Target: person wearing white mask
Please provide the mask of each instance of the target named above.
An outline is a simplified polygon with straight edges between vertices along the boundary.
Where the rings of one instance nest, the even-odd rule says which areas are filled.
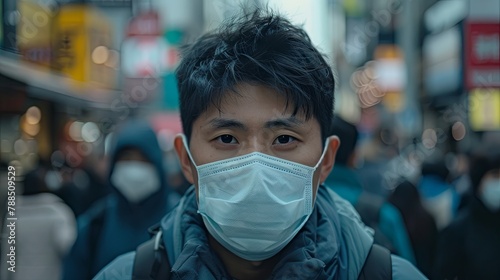
[[[193,186],[185,193],[178,206],[162,219],[159,233],[150,241],[140,246],[136,251],[118,257],[94,278],[98,280],[111,279],[358,279],[426,279],[421,273],[408,262],[373,244],[372,231],[364,226],[352,206],[322,184],[328,176],[334,164],[339,138],[330,134],[332,120],[335,83],[332,70],[322,55],[313,45],[304,30],[292,24],[283,17],[264,10],[257,10],[228,22],[214,32],[207,34],[185,48],[177,73],[180,97],[180,111],[184,134],[175,138],[174,144],[184,176]]]
[[[473,192],[467,201],[462,211],[458,213],[457,217],[440,235],[437,250],[435,279],[500,279],[500,188],[500,152],[497,145],[489,148],[482,147],[474,151],[471,157],[469,174]]]
[[[119,255],[134,249],[143,242],[149,239],[148,228],[152,226],[177,203],[179,196],[166,182],[164,174],[162,153],[155,133],[148,122],[144,120],[134,120],[126,122],[117,132],[110,156],[110,163],[109,182],[113,190],[111,194],[95,204],[78,219],[78,237],[69,255],[64,262],[64,279],[73,280],[83,279],[87,280],[92,278],[98,271]]]

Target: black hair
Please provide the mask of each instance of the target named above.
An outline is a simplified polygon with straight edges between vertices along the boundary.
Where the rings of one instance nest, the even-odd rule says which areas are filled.
[[[301,111],[308,120],[313,116],[319,121],[323,141],[328,136],[333,116],[334,94],[335,83],[332,70],[322,54],[314,47],[309,37],[303,29],[292,24],[286,19],[267,10],[256,9],[253,11],[227,21],[218,29],[201,37],[193,43],[182,48],[181,53],[182,59],[176,71],[176,75],[180,96],[180,111],[183,129],[188,140],[191,136],[193,122],[212,105],[219,109],[222,97],[230,92],[236,93],[236,87],[242,83],[265,86],[286,96],[287,104],[294,104],[294,115]]]
[[[407,180],[403,180],[394,190],[390,196],[388,197],[388,201],[394,205],[405,215],[411,215],[414,210],[422,206],[420,194],[418,188],[414,184]]]
[[[436,161],[427,161],[422,164],[421,169],[421,175],[426,176],[436,176],[442,180],[448,182],[449,180],[450,171],[448,167],[447,168],[446,163],[444,159],[440,159]]]
[[[359,133],[355,125],[349,123],[340,117],[336,115],[334,118],[331,130],[331,134],[339,137],[341,143],[337,151],[335,159],[336,163],[347,165],[350,157],[354,153],[356,146]]]

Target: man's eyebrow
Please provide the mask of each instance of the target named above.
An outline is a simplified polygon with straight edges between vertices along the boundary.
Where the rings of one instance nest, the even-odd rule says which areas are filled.
[[[275,119],[267,122],[266,123],[264,127],[269,129],[272,128],[280,127],[291,128],[296,127],[301,125],[305,122],[293,116],[290,116],[292,117]]]
[[[236,120],[231,119],[217,118],[213,118],[209,123],[212,127],[216,129],[227,128],[232,128],[242,130],[247,130],[247,127],[242,123]]]

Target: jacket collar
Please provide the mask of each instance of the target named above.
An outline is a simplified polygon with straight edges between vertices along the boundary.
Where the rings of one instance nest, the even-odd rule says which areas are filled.
[[[363,265],[373,241],[371,233],[361,222],[350,204],[323,186],[319,186],[315,207],[309,219],[304,226],[286,247],[279,253],[282,257],[276,266],[272,274],[272,279],[284,279],[288,278],[307,279],[352,279],[357,277]],[[164,237],[165,247],[174,249],[167,249],[172,264],[172,279],[189,279],[193,278],[206,279],[231,279],[220,260],[208,245],[207,232],[201,217],[197,212],[197,208],[194,187],[191,187],[186,193],[177,208],[162,220],[162,230],[167,233]]]

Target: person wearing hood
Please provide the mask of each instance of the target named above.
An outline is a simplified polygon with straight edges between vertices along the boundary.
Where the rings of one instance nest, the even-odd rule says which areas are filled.
[[[474,152],[471,157],[469,171],[473,193],[468,204],[460,211],[455,219],[440,234],[438,243],[435,267],[435,279],[481,279],[486,280],[500,279],[500,255],[499,251],[500,245],[500,153],[497,146],[490,149],[486,149]]]
[[[116,257],[135,248],[143,242],[149,239],[148,228],[152,226],[176,204],[179,196],[174,191],[170,189],[164,175],[162,152],[159,146],[157,138],[149,123],[143,120],[133,120],[124,124],[115,136],[115,141],[110,154],[110,161],[109,182],[112,187],[112,193],[94,204],[88,211],[78,218],[78,236],[69,255],[65,260],[63,279],[73,280],[84,279],[90,279],[102,268]]]

